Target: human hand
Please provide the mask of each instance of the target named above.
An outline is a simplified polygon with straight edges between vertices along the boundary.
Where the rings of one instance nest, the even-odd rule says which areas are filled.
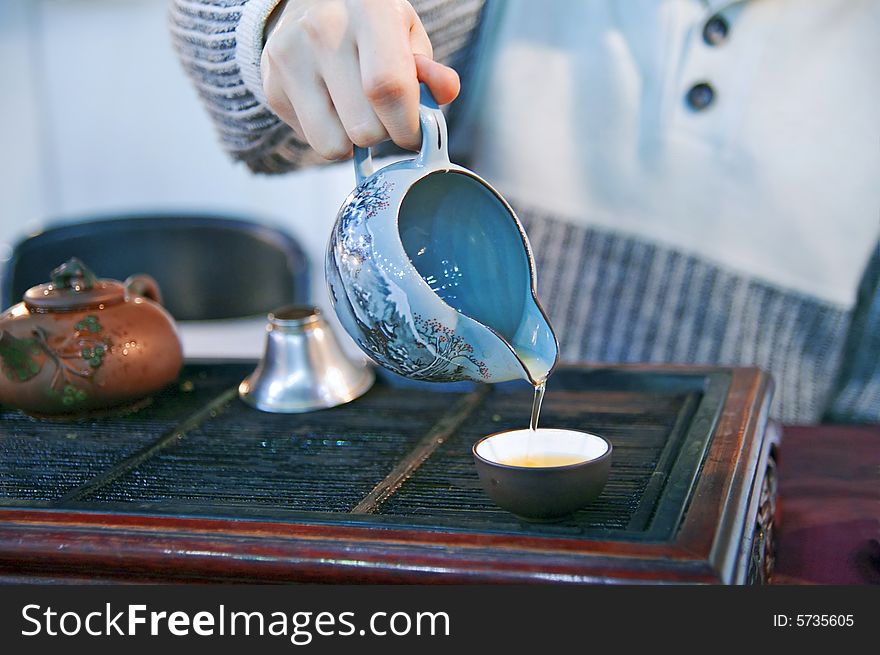
[[[460,85],[457,73],[452,69],[434,61],[430,40],[415,11],[407,0],[285,0],[276,9],[267,25],[267,37],[261,60],[262,82],[270,108],[320,155],[327,159],[343,159],[351,154],[353,144],[366,148],[390,138],[401,147],[416,150],[420,146],[419,105],[419,80],[428,85],[439,105],[451,102],[459,93]]]

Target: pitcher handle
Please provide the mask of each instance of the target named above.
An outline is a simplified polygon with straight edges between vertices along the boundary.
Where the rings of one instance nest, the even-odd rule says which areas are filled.
[[[421,148],[414,162],[415,166],[422,167],[439,168],[449,164],[447,128],[445,118],[428,87],[423,82],[420,86],[420,102],[419,113],[422,138]],[[357,184],[359,185],[375,172],[370,148],[355,146],[353,158]]]

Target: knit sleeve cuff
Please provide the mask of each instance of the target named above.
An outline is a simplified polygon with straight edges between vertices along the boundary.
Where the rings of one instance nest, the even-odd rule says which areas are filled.
[[[270,15],[281,0],[251,0],[244,5],[240,19],[235,31],[236,42],[235,57],[243,82],[248,89],[262,105],[267,105],[267,100],[263,90],[260,66],[261,57],[264,44],[264,32],[266,23]]]

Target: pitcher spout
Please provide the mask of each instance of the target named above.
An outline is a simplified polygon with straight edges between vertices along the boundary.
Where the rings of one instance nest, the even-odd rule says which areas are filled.
[[[557,337],[539,302],[535,298],[533,310],[527,313],[520,328],[515,336],[513,348],[525,371],[527,380],[535,386],[544,383],[558,363],[559,349]]]

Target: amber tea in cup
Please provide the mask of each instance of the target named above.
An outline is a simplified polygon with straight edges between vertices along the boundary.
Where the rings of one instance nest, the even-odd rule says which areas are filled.
[[[473,455],[480,479],[488,495],[501,507],[527,520],[542,521],[562,519],[594,500],[599,496],[607,480],[610,467],[612,448],[610,442],[597,435],[572,430],[545,428],[507,431],[484,437],[473,446]]]

